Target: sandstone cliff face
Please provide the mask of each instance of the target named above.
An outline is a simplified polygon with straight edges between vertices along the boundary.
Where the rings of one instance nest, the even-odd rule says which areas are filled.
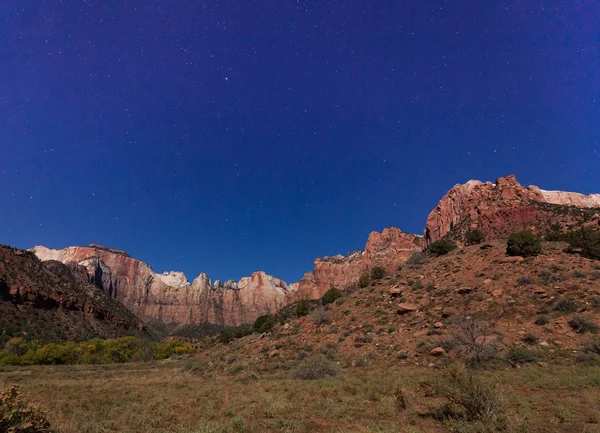
[[[519,230],[532,229],[540,229],[549,222],[564,223],[573,221],[560,213],[560,207],[573,206],[580,208],[589,208],[600,207],[600,194],[586,195],[577,193],[557,191],[545,191],[535,186],[524,187],[516,179],[514,175],[499,178],[495,183],[474,180],[454,186],[440,201],[434,210],[429,215],[425,229],[425,240],[427,245],[439,239],[452,231],[463,232],[471,228],[478,228],[491,237],[495,237]]]
[[[34,247],[32,251],[42,260],[53,260],[82,266],[87,270],[88,280],[104,290],[110,297],[118,300],[137,316],[156,319],[166,323],[200,324],[209,323],[227,326],[235,326],[245,323],[252,323],[259,315],[275,312],[295,298],[296,284],[289,288],[285,282],[262,272],[256,272],[250,277],[244,277],[239,282],[231,281],[224,283],[216,280],[213,285],[206,274],[202,273],[190,284],[183,273],[177,272],[155,273],[149,265],[137,259],[130,257],[126,252],[97,245],[91,245],[87,247],[70,247],[60,250],[55,250],[40,246]]]
[[[319,298],[332,287],[344,289],[356,284],[362,274],[377,266],[382,266],[389,272],[395,272],[414,252],[423,250],[425,240],[420,236],[405,233],[394,227],[384,229],[381,233],[375,231],[370,234],[364,250],[352,252],[346,256],[340,255],[315,259],[314,271],[306,274],[299,283],[298,296],[302,298],[311,299]]]
[[[95,337],[105,338],[128,335],[144,335],[145,330],[141,322],[121,304],[107,296],[103,291],[88,283],[87,273],[84,268],[75,264],[68,266],[53,260],[42,262],[31,253],[0,245],[0,342],[13,335],[27,335],[32,339],[50,342],[58,339],[83,340]],[[8,330],[13,333],[7,335]]]

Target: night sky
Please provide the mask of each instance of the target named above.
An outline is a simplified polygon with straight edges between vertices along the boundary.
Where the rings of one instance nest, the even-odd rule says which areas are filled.
[[[292,282],[311,269],[314,258],[363,248],[370,231],[394,225],[408,232],[422,233],[427,214],[450,187],[473,178],[490,181],[513,172],[523,184],[588,193],[600,191],[600,3],[595,1],[293,1],[279,0],[221,1],[42,1],[4,0],[0,4],[0,242],[27,249],[39,243],[53,248],[98,243],[125,250],[152,265],[156,271],[183,270],[190,280],[204,270],[213,279],[237,279],[259,269]]]

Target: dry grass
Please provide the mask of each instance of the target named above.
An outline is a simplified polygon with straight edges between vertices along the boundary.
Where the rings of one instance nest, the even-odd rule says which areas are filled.
[[[133,433],[260,432],[445,432],[451,426],[457,431],[467,432],[486,431],[481,424],[457,420],[438,421],[432,414],[441,403],[434,396],[417,396],[418,382],[424,378],[435,380],[440,376],[440,370],[407,365],[384,364],[344,369],[338,377],[315,381],[293,380],[287,370],[271,374],[249,368],[238,374],[216,374],[211,366],[200,372],[189,372],[185,360],[152,363],[99,366],[58,366],[5,369],[0,375],[0,387],[18,383],[31,401],[44,405],[48,409],[49,419],[58,432],[67,433],[83,432],[92,433],[123,432]],[[487,380],[495,381],[502,386],[510,421],[506,431],[543,432],[600,432],[600,367],[567,365],[477,372]],[[404,397],[407,410],[397,411],[397,387],[408,391]]]

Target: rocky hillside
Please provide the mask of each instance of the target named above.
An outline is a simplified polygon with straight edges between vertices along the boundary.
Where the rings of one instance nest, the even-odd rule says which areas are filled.
[[[485,183],[475,180],[454,186],[441,200],[428,216],[425,232],[425,240],[427,245],[449,234],[460,240],[466,231],[472,228],[477,228],[485,233],[488,238],[502,238],[512,232],[523,230],[531,230],[539,232],[548,231],[554,223],[565,227],[586,223],[598,225],[600,202],[600,194],[585,195],[573,192],[551,191],[542,190],[536,186],[523,187],[513,175],[500,178],[494,183],[490,182]]]
[[[146,331],[140,321],[122,305],[105,294],[105,292],[88,283],[85,269],[76,265],[69,266],[54,260],[42,262],[32,253],[0,245],[0,343],[14,336],[25,336],[30,340],[39,340],[43,342],[53,342],[63,340],[71,340],[78,341],[96,337],[106,338],[129,335],[146,335]]]
[[[65,263],[82,265],[86,270],[88,281],[103,289],[112,298],[118,300],[136,315],[147,320],[188,325],[215,324],[221,326],[233,326],[252,322],[260,315],[274,312],[299,299],[318,299],[331,287],[346,289],[355,287],[361,275],[375,267],[382,267],[389,273],[395,272],[414,252],[422,250],[433,242],[445,236],[449,236],[461,243],[468,229],[479,228],[489,240],[505,238],[511,232],[528,229],[543,233],[556,225],[566,228],[583,224],[599,226],[600,195],[585,195],[574,193],[542,190],[534,186],[522,187],[513,175],[498,179],[495,183],[474,181],[453,187],[442,199],[428,217],[424,236],[405,233],[394,227],[371,233],[363,250],[357,250],[345,256],[340,255],[315,259],[313,270],[305,274],[299,282],[291,284],[262,272],[257,272],[238,281],[212,282],[204,272],[190,283],[182,272],[155,273],[150,265],[129,256],[126,252],[96,245],[55,250],[40,246],[31,250],[42,260],[55,260]]]
[[[494,356],[504,356],[515,348],[526,348],[531,351],[522,353],[537,357],[540,361],[577,355],[594,333],[600,331],[600,263],[566,251],[566,244],[558,242],[544,243],[542,255],[525,259],[506,256],[506,242],[495,241],[490,244],[467,246],[440,257],[429,258],[425,256],[362,289],[352,289],[334,302],[324,306],[314,303],[306,316],[296,318],[293,307],[288,319],[276,325],[270,333],[253,335],[216,348],[206,355],[221,359],[242,359],[249,363],[263,362],[271,368],[314,354],[321,354],[348,365],[362,365],[385,359],[428,365],[448,357],[463,356],[469,344],[483,348],[489,347]]]

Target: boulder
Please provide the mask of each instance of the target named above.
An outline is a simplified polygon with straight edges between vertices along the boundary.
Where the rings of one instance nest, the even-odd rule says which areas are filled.
[[[399,303],[398,306],[397,312],[401,315],[409,313],[416,311],[419,307],[415,304],[409,303]]]
[[[446,354],[446,352],[444,348],[440,347],[435,347],[437,348],[432,349],[429,354],[431,356],[438,357]]]

